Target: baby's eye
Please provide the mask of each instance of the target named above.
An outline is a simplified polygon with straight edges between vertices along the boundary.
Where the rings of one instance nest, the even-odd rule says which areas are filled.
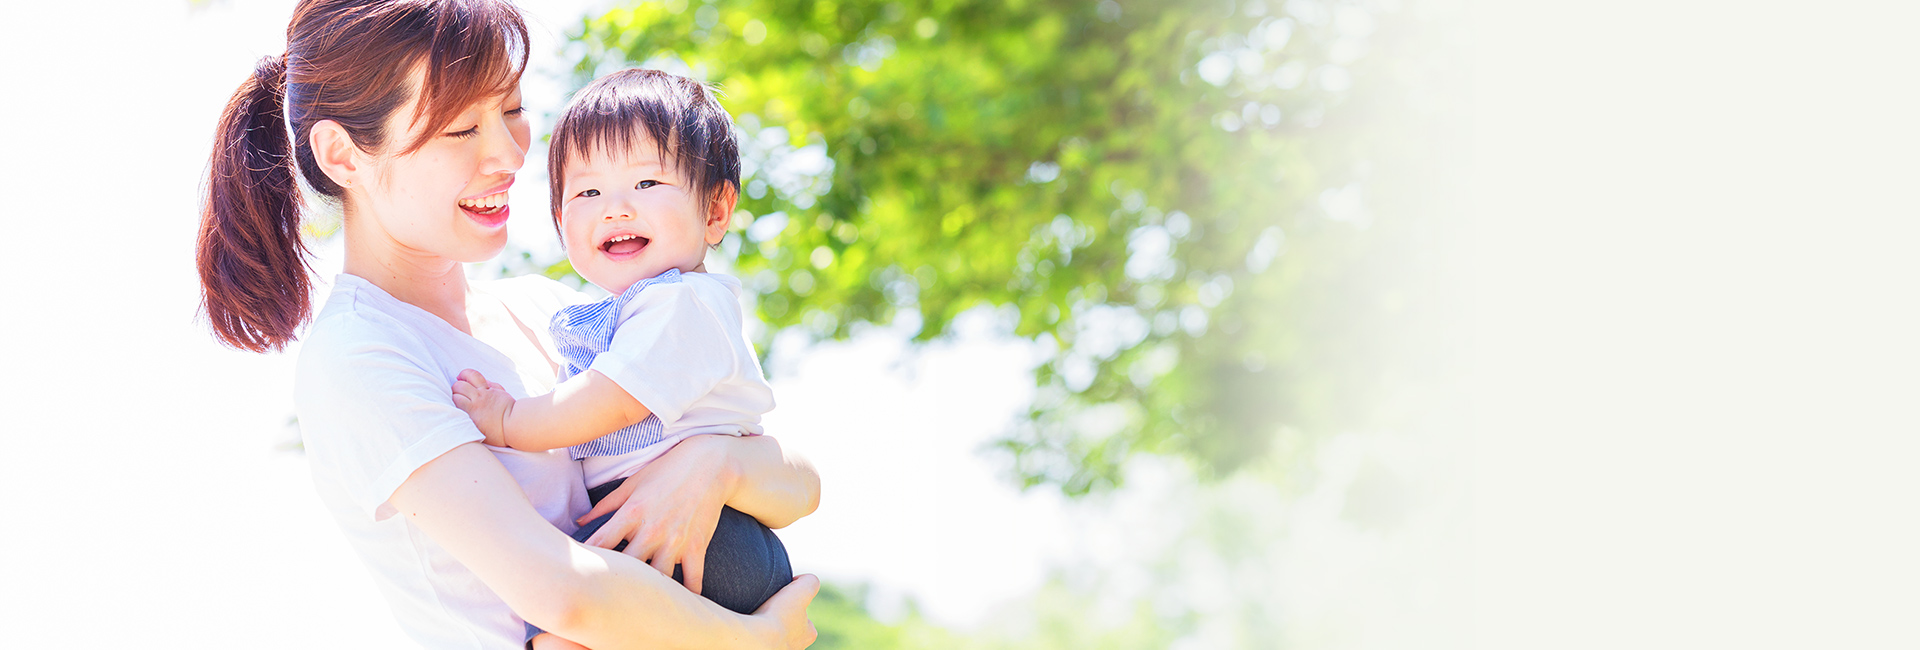
[[[647,189],[660,184],[658,181],[649,179],[650,180],[643,180],[636,184],[636,189]]]
[[[600,196],[599,190],[595,189],[588,189],[579,193],[577,197],[587,198]]]

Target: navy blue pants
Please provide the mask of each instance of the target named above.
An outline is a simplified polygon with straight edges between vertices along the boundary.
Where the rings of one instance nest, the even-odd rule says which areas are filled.
[[[791,582],[793,578],[788,556],[783,545],[773,531],[752,517],[724,505],[706,552],[701,595],[734,612],[750,614],[776,592]],[[615,514],[608,513],[590,521],[573,534],[574,539],[583,543]],[[625,479],[617,479],[589,489],[590,501],[596,505],[623,483]],[[675,565],[672,576],[676,582],[684,580],[680,565]],[[541,632],[529,623],[527,639]],[[623,550],[627,544],[623,541],[614,550]]]

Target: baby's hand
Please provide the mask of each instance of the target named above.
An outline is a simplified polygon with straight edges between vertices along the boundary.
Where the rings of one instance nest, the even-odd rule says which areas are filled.
[[[480,372],[470,369],[466,369],[459,373],[453,387],[453,403],[467,413],[484,436],[487,444],[500,447],[507,446],[504,428],[504,420],[515,400],[500,384],[487,381]]]

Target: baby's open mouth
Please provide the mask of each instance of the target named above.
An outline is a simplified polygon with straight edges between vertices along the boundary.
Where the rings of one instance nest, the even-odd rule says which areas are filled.
[[[484,215],[496,213],[508,203],[508,192],[504,190],[499,192],[471,199],[463,199],[458,202],[461,207],[471,212]]]
[[[647,238],[636,235],[627,234],[614,237],[602,244],[601,249],[608,254],[623,255],[638,252],[651,241]]]

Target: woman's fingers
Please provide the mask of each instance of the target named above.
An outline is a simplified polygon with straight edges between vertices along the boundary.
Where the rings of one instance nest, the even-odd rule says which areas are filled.
[[[755,611],[753,615],[780,615],[786,613],[798,612],[804,614],[805,610],[820,588],[820,583],[817,577],[811,574],[803,574],[795,577],[791,583],[781,589],[772,596]]]
[[[704,566],[705,543],[688,548],[680,563],[683,576],[683,584],[694,594],[702,594]]]
[[[622,540],[628,539],[637,523],[619,513],[611,518],[584,543],[590,546],[612,549]],[[637,544],[629,544],[630,549]]]
[[[634,558],[650,565],[654,565],[654,559],[662,555],[661,546],[656,542],[637,538],[629,540],[627,548],[622,552]],[[665,574],[670,576],[671,564]]]
[[[477,387],[483,386],[487,386],[489,383],[481,373],[476,370],[470,369],[463,369],[457,376],[458,380],[465,381],[472,384]]]
[[[673,567],[677,564],[676,559],[671,553],[663,552],[656,552],[651,559],[646,561],[653,567],[664,575],[671,576],[673,571]]]
[[[680,563],[680,545],[677,540],[669,539],[656,547],[650,558],[639,555],[634,556],[647,562],[664,575],[671,576],[675,565]]]
[[[603,499],[597,504],[586,514],[576,520],[576,524],[581,525],[598,518],[608,513],[618,510],[619,505],[612,502],[616,500],[610,497]],[[617,490],[614,494],[618,494]]]
[[[630,479],[617,488],[592,507],[588,513],[576,520],[576,525],[582,525],[610,512],[614,512],[624,505],[639,483]]]
[[[754,615],[771,618],[778,624],[784,633],[787,648],[797,649],[809,646],[816,640],[817,632],[806,618],[806,608],[821,587],[818,579],[809,573],[794,578],[792,582],[772,596],[755,611]]]

